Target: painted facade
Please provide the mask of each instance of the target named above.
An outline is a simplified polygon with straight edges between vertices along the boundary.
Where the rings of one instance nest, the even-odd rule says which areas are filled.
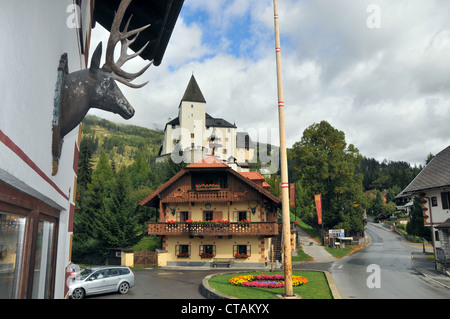
[[[264,266],[270,259],[270,250],[273,237],[279,236],[279,226],[277,220],[277,209],[281,206],[281,201],[267,190],[268,186],[261,181],[253,177],[262,178],[258,173],[247,177],[235,171],[218,159],[211,156],[199,162],[189,165],[157,190],[142,201],[141,205],[159,208],[159,222],[149,224],[149,234],[162,236],[163,250],[158,256],[159,266],[205,266],[212,265],[217,258],[229,258],[233,263],[233,267],[247,267]]]

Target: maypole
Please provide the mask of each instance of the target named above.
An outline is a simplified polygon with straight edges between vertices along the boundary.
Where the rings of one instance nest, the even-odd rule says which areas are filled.
[[[283,85],[282,80],[281,61],[280,38],[279,34],[278,17],[277,0],[273,0],[274,4],[274,17],[275,35],[276,55],[277,77],[278,99],[279,126],[280,142],[281,172],[281,187],[282,209],[283,250],[285,282],[285,296],[288,297],[293,296],[292,275],[291,248],[290,237],[291,239],[290,226],[289,191],[287,163],[286,138],[285,125],[284,108]]]

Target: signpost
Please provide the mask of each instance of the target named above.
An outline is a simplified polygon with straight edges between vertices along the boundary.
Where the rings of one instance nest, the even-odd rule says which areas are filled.
[[[344,229],[330,229],[329,232],[329,238],[337,238],[344,237],[344,233],[345,233]]]
[[[345,233],[344,229],[330,229],[329,232],[329,236],[330,240],[332,238],[335,240],[337,238],[339,239],[339,243],[336,243],[336,245],[339,244],[339,247],[342,248],[341,238],[345,237]]]

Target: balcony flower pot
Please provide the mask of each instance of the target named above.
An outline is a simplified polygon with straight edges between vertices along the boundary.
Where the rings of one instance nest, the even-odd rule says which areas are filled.
[[[219,190],[221,189],[220,185],[216,184],[196,184],[195,186],[197,191],[214,190]]]
[[[179,253],[177,256],[177,258],[189,258],[190,256],[190,254],[188,253]]]
[[[235,259],[246,259],[250,256],[248,254],[244,253],[236,253],[234,256]]]
[[[166,220],[167,225],[167,229],[174,229],[178,228],[178,225],[179,221],[177,220]]]
[[[242,221],[238,221],[238,225],[244,227],[248,227],[250,223],[250,221],[246,220],[240,220]]]

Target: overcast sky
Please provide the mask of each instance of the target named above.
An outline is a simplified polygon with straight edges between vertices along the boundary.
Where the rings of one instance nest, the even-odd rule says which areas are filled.
[[[404,161],[414,164],[423,164],[428,153],[436,154],[450,144],[450,0],[278,0],[278,4],[287,138],[288,148],[301,139],[304,129],[325,119],[335,128],[344,132],[347,144],[354,144],[364,156],[382,160]],[[192,73],[195,77],[207,102],[206,111],[214,117],[221,117],[237,125],[239,130],[251,132],[252,139],[279,145],[274,33],[272,0],[186,0],[160,66],[151,68],[135,82],[150,81],[144,88],[135,90],[121,85],[122,90],[136,110],[136,115],[126,122],[119,116],[100,111],[90,111],[90,113],[117,122],[162,129],[169,118],[176,118],[179,104]],[[106,43],[108,33],[97,24],[93,32],[91,47],[95,47],[100,40]],[[126,71],[134,71],[146,64],[143,60],[125,63]]]

